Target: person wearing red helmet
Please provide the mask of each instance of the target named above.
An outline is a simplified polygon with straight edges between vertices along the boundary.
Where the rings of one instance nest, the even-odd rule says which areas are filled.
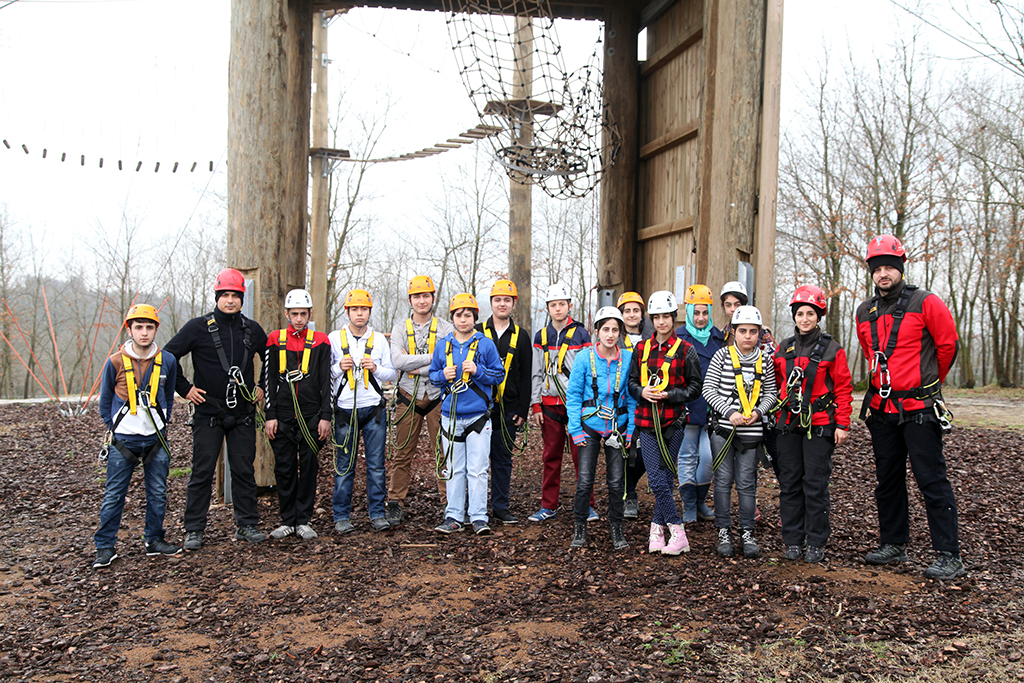
[[[201,549],[211,498],[214,475],[222,444],[227,443],[227,458],[231,476],[232,503],[236,526],[235,539],[255,544],[267,538],[258,528],[259,519],[254,466],[256,447],[256,403],[263,401],[263,390],[256,383],[254,360],[261,352],[267,335],[260,325],[241,313],[246,288],[244,276],[235,268],[226,268],[219,273],[214,286],[215,308],[211,313],[188,320],[164,348],[178,359],[176,389],[179,395],[189,400],[196,407],[192,423],[193,447],[192,468],[187,490],[184,518],[185,535],[184,550],[193,551]],[[190,353],[193,367],[192,382],[185,378],[180,361]]]
[[[908,459],[924,500],[932,544],[938,558],[923,572],[928,579],[952,579],[965,574],[959,546],[957,508],[942,449],[943,429],[949,426],[940,389],[958,352],[958,336],[952,314],[939,297],[904,281],[906,250],[898,238],[889,234],[873,237],[868,246],[866,258],[876,295],[860,304],[856,312],[857,336],[870,367],[870,382],[860,417],[865,418],[872,437],[877,483],[875,491],[880,531],[880,547],[864,557],[868,564],[880,565],[909,560],[905,548],[910,536],[906,468]]]
[[[795,290],[790,305],[796,328],[794,335],[782,341],[774,357],[776,382],[780,390],[781,411],[776,429],[780,494],[780,516],[786,559],[796,561],[803,555],[806,563],[818,563],[824,558],[824,549],[830,534],[830,509],[829,486],[834,448],[847,440],[852,410],[852,381],[845,352],[840,343],[817,326],[828,310],[825,292],[813,285],[802,285]]]

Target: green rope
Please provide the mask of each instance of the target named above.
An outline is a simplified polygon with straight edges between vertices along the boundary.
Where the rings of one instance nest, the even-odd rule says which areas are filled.
[[[438,429],[435,445],[435,472],[436,476],[439,481],[447,481],[451,479],[452,473],[450,469],[447,476],[442,475],[446,464],[450,462],[454,448],[454,443],[456,416],[456,405],[457,393],[452,393],[449,420],[449,434],[453,435],[448,441],[448,449],[443,448],[443,429]]]
[[[297,389],[294,383],[288,382],[291,389],[290,393],[292,397],[293,405],[296,418],[299,425],[299,430],[308,445],[314,453],[319,452],[320,446],[318,442],[311,434],[305,419],[301,413],[297,397]]]
[[[415,375],[414,382],[410,401],[403,413],[395,418],[388,432],[393,454],[399,450],[406,448],[414,436],[412,426],[411,426],[404,442],[400,445],[397,444],[397,427],[398,423],[404,420],[407,416],[412,417],[416,402],[421,375]],[[399,391],[397,387],[390,407],[392,411],[396,411],[398,402]]]
[[[671,457],[664,439],[661,425],[660,410],[658,402],[651,402],[655,412],[654,429],[656,440],[658,445],[662,460],[666,466],[673,475],[677,475],[677,464],[675,459]]]
[[[333,437],[334,427],[334,419],[332,414],[332,444],[336,450],[334,461],[334,468],[337,476],[346,476],[354,470],[356,458],[356,446],[358,442],[358,432],[359,428],[357,412],[357,400],[358,380],[353,385],[353,391],[352,410],[350,411],[349,428],[343,443],[339,445]],[[337,458],[337,449],[349,451],[349,463],[344,473],[338,469]]]

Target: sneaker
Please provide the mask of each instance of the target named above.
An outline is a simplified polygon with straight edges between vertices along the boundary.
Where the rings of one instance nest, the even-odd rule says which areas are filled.
[[[636,494],[629,494],[624,502],[624,506],[623,515],[624,519],[637,519],[639,515],[639,506]]]
[[[820,547],[808,546],[804,559],[805,563],[818,563],[822,561],[824,557],[824,548]]]
[[[404,520],[404,512],[400,503],[396,501],[390,501],[386,503],[385,518],[391,527],[398,527]]]
[[[96,558],[92,564],[92,568],[100,568],[109,566],[113,560],[119,557],[115,549],[116,548],[102,548],[97,550]]]
[[[529,521],[536,522],[541,522],[549,519],[555,517],[556,511],[542,507],[539,511],[528,517]]]
[[[371,518],[370,522],[373,529],[379,532],[391,530],[391,526],[385,517],[378,517],[374,518]]]
[[[663,526],[652,522],[650,529],[648,553],[660,553],[666,545]]]
[[[924,576],[931,579],[948,580],[957,578],[966,574],[962,561],[959,555],[955,555],[947,551],[940,551],[934,563],[924,571]]]
[[[194,551],[198,550],[202,547],[203,539],[203,533],[198,531],[190,531],[185,534],[183,545],[184,550],[189,551]]]
[[[750,559],[754,559],[759,557],[759,548],[754,537],[754,533],[752,529],[741,530],[741,539],[744,557]]]
[[[789,561],[796,561],[800,559],[802,555],[802,547],[799,545],[787,545],[784,558]]]
[[[486,521],[482,520],[478,520],[471,523],[475,534],[478,535],[488,535],[492,532]]]
[[[180,554],[183,548],[171,544],[162,539],[155,539],[157,540],[145,542],[145,551],[147,556],[154,556],[161,555],[172,556]]]
[[[895,562],[904,562],[909,561],[904,544],[890,544],[886,543],[881,545],[878,549],[865,555],[864,560],[867,564],[878,565],[883,565]]]
[[[460,532],[463,528],[463,524],[451,518],[447,518],[441,525],[435,527],[434,531],[444,534],[450,534]]]
[[[586,522],[592,522],[600,520],[600,516],[595,509],[591,507],[589,510],[589,514]]]
[[[355,531],[355,528],[350,519],[342,519],[335,522],[335,532],[341,535],[347,534]]]
[[[311,540],[317,538],[318,536],[317,532],[309,525],[297,525],[295,533],[303,540]]]
[[[664,555],[678,555],[682,552],[689,552],[690,548],[685,532],[683,524],[669,524],[668,527],[670,531],[670,537],[666,545],[660,552]]]
[[[492,515],[494,519],[505,525],[515,525],[519,523],[519,520],[507,509],[505,510],[493,510]]]
[[[717,552],[720,557],[731,557],[733,554],[733,547],[730,529],[726,527],[720,527],[718,530],[718,539]]]
[[[276,540],[280,540],[295,533],[295,527],[287,525],[281,525],[270,533],[270,538]]]
[[[237,528],[234,537],[235,540],[241,541],[245,541],[252,544],[259,543],[265,541],[267,537],[254,525],[246,525]]]

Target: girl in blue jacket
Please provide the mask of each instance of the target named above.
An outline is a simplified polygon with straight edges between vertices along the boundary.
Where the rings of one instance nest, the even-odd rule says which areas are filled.
[[[574,533],[570,548],[579,548],[586,544],[586,523],[588,518],[598,456],[603,443],[605,449],[609,518],[613,547],[620,550],[629,547],[622,530],[624,495],[624,452],[632,437],[636,404],[628,389],[628,372],[632,351],[619,348],[620,337],[623,332],[623,317],[617,308],[608,306],[597,311],[595,326],[596,344],[580,353],[574,363],[566,391],[566,402],[569,434],[579,449],[579,468],[574,504]]]

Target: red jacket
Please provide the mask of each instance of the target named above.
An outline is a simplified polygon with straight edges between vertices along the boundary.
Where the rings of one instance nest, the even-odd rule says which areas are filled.
[[[809,401],[813,412],[811,422],[813,426],[826,426],[834,423],[840,429],[849,430],[852,412],[852,380],[845,352],[836,339],[831,339],[825,347],[816,371]],[[821,335],[820,329],[816,328],[809,334],[791,337],[782,341],[774,357],[774,362],[782,407],[779,416],[779,424],[787,424],[799,418],[790,409],[787,380],[792,370],[791,364],[806,370],[813,352]],[[821,406],[821,410],[813,411],[815,402],[831,393],[831,406]],[[801,381],[801,386],[806,386],[806,375]]]
[[[899,327],[896,346],[887,360],[889,383],[894,394],[909,391],[923,395],[937,393],[940,385],[945,379],[956,357],[958,346],[958,336],[951,313],[939,297],[922,289],[914,288],[908,296],[905,314]],[[900,397],[895,394],[884,400],[877,392],[885,379],[873,360],[872,311],[877,305],[877,319],[875,323],[878,351],[882,354],[886,351],[894,321],[893,315],[899,296],[907,285],[902,284],[884,297],[878,295],[860,304],[856,312],[857,336],[864,354],[873,367],[870,378],[872,393],[870,408],[888,413],[899,413],[901,402],[903,411],[916,411],[931,407],[935,401],[929,396],[921,399],[910,396]]]

